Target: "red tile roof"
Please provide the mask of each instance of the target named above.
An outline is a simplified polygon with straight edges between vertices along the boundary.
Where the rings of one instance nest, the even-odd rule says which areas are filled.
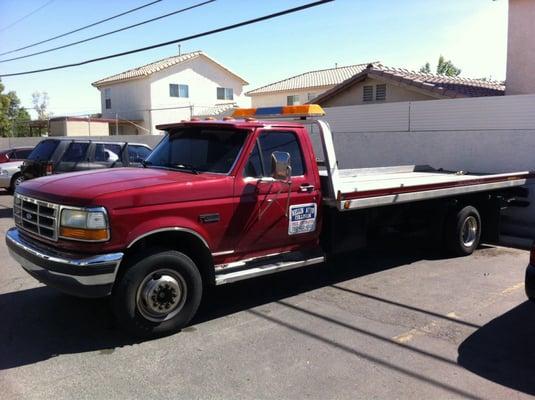
[[[310,102],[320,103],[332,97],[348,87],[369,77],[381,80],[388,80],[393,82],[410,86],[429,92],[431,96],[448,98],[469,97],[498,96],[505,94],[505,86],[503,82],[438,75],[412,71],[406,69],[386,67],[380,64],[369,64],[367,68],[315,98]]]

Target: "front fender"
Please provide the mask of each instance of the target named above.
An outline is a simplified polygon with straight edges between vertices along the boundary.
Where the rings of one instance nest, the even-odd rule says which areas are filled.
[[[138,225],[128,233],[126,241],[126,247],[129,248],[133,246],[138,240],[155,233],[169,231],[180,231],[189,233],[197,237],[210,250],[212,247],[208,232],[204,228],[203,226],[183,217],[163,217],[161,218],[148,220]]]

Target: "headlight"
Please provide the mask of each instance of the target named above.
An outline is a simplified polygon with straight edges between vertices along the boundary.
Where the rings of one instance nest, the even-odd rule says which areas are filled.
[[[92,209],[74,209],[64,208],[61,213],[60,224],[60,236],[64,238],[77,240],[90,241],[104,241],[109,239],[109,230],[107,214],[104,208]]]
[[[0,175],[8,175],[9,173],[8,171],[4,169],[0,169]]]

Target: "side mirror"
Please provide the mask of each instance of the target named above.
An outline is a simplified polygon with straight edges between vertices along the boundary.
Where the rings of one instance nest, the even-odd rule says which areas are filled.
[[[287,181],[291,176],[291,165],[290,154],[287,152],[276,151],[272,153],[271,160],[271,175],[274,179],[279,180]]]

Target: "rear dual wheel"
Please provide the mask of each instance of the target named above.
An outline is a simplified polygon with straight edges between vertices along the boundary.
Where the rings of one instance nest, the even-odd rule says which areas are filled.
[[[186,255],[178,251],[161,249],[154,249],[147,254],[143,255],[139,254],[126,266],[126,270],[117,284],[112,296],[113,310],[120,327],[125,329],[132,334],[139,337],[156,337],[176,332],[187,325],[196,313],[202,297],[202,281],[201,276],[194,262]]]
[[[482,230],[481,216],[476,208],[472,206],[465,206],[465,207],[451,214],[446,222],[445,237],[446,245],[449,252],[455,256],[466,256],[473,253],[480,243]]]

